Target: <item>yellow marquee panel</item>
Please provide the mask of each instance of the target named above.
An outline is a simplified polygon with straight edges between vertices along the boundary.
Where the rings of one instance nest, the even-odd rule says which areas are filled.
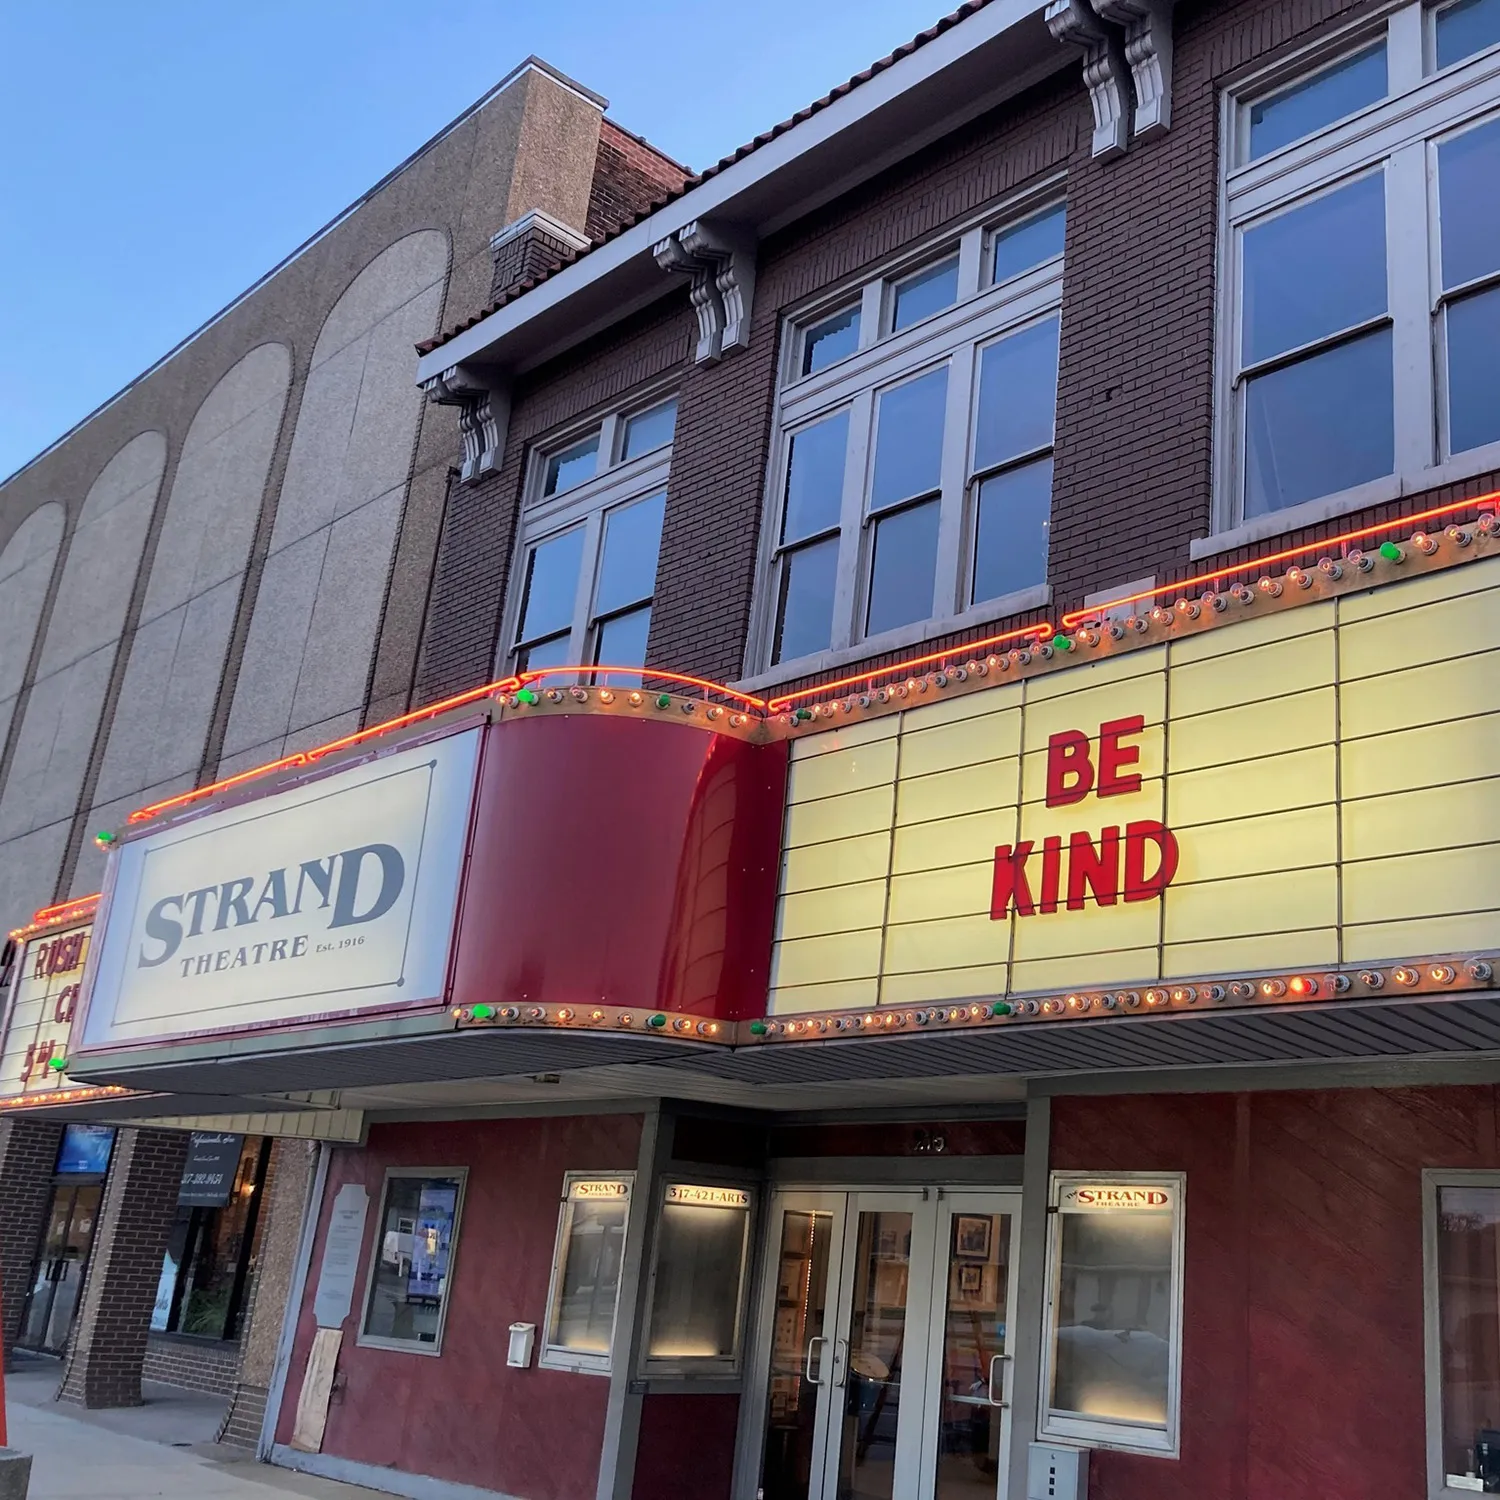
[[[1338,963],[1365,963],[1500,945],[1500,558],[1211,628],[1181,639],[1022,681],[1007,681],[797,741],[791,771],[772,1011],[828,1008],[834,993],[889,1005]],[[1139,752],[1119,773],[1144,777],[1140,790],[1045,806],[1049,737],[1070,731],[1085,737],[1097,776],[1101,724],[1140,716],[1145,728],[1125,741]],[[1101,830],[1133,826],[1138,900],[1125,901],[1126,849],[1111,868]],[[1061,839],[1057,910],[1043,905],[1043,840]],[[1091,857],[1080,910],[1065,907],[1072,851]],[[1154,884],[1163,841],[1176,840],[1176,868],[1164,891]],[[997,848],[1005,848],[1002,915],[991,919]]]

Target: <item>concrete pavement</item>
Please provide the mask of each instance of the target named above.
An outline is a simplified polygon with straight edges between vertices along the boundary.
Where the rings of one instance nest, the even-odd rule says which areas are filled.
[[[10,1446],[34,1455],[28,1500],[268,1500],[293,1494],[316,1500],[390,1500],[379,1492],[299,1474],[255,1462],[251,1455],[212,1442],[224,1402],[158,1386],[147,1387],[147,1405],[124,1410],[88,1412],[55,1403],[57,1366],[42,1364],[5,1375]]]

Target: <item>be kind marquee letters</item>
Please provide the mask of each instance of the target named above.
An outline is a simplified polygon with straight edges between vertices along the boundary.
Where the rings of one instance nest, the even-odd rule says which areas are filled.
[[[1103,906],[1157,899],[1172,881],[1179,862],[1178,843],[1170,830],[1157,820],[1140,820],[1044,837],[1039,843],[1026,839],[996,847],[990,917],[1002,921],[1013,911],[1019,917],[1084,910],[1090,898]],[[1047,748],[1045,805],[1049,808],[1083,805],[1141,790],[1138,736],[1144,732],[1145,720],[1140,715],[1103,722],[1093,736],[1074,728],[1050,735]]]

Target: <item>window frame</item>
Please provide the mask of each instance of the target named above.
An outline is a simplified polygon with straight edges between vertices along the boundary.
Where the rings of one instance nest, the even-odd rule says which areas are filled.
[[[1192,558],[1206,557],[1413,493],[1464,481],[1500,466],[1500,440],[1456,454],[1447,453],[1446,368],[1439,369],[1441,309],[1453,294],[1443,294],[1440,278],[1436,149],[1442,142],[1500,115],[1500,42],[1441,70],[1435,70],[1435,5],[1405,0],[1235,81],[1221,95],[1219,193],[1215,350],[1214,482],[1210,533],[1190,542]],[[1385,173],[1387,324],[1392,330],[1393,466],[1390,474],[1245,520],[1245,393],[1249,379],[1240,362],[1243,303],[1243,234],[1245,229],[1375,170]],[[1386,97],[1256,160],[1247,161],[1250,108],[1257,102],[1371,45],[1385,36],[1388,86]],[[1347,331],[1323,343],[1330,347],[1353,336]]]
[[[1428,1168],[1422,1170],[1422,1254],[1423,1276],[1423,1367],[1427,1496],[1432,1500],[1456,1500],[1475,1491],[1448,1487],[1442,1456],[1443,1441],[1441,1315],[1438,1285],[1438,1200],[1441,1187],[1472,1187],[1500,1189],[1500,1169]]]
[[[361,1300],[356,1346],[438,1358],[442,1352],[458,1257],[469,1167],[465,1166],[402,1166],[386,1168],[383,1173]],[[455,1206],[445,1290],[439,1309],[437,1327],[431,1345],[366,1332],[384,1233],[384,1224],[390,1186],[394,1179],[457,1179],[459,1184]]]
[[[1036,1438],[1171,1459],[1180,1458],[1181,1434],[1181,1393],[1184,1333],[1183,1318],[1185,1272],[1186,1172],[1086,1171],[1066,1170],[1049,1173],[1045,1278],[1043,1296]],[[1051,1405],[1056,1327],[1055,1318],[1061,1270],[1061,1194],[1066,1186],[1083,1182],[1164,1187],[1174,1192],[1171,1283],[1172,1323],[1168,1371],[1168,1414],[1165,1430],[1098,1418],[1056,1415]]]
[[[623,1285],[617,1289],[610,1330],[609,1350],[602,1354],[571,1350],[551,1342],[554,1330],[565,1265],[565,1249],[571,1230],[573,1185],[580,1181],[621,1181],[627,1185],[625,1220],[622,1241],[629,1236],[631,1217],[636,1207],[636,1171],[632,1169],[627,1171],[597,1170],[571,1170],[564,1173],[543,1319],[539,1328],[537,1366],[543,1368],[566,1372],[609,1376],[612,1372],[613,1356],[620,1323],[620,1302]]]
[[[605,523],[609,513],[667,490],[674,444],[671,440],[630,460],[621,459],[628,422],[680,397],[675,385],[658,385],[604,414],[559,430],[530,449],[494,666],[496,678],[511,675],[522,643],[518,640],[525,600],[529,556],[533,549],[579,526],[585,531],[569,633],[568,665],[588,663],[596,644],[597,627],[628,609],[595,618],[593,612],[602,560]],[[600,435],[600,467],[592,478],[559,494],[544,494],[547,467],[552,458],[597,431]],[[655,578],[648,599],[654,600]]]
[[[1066,206],[1066,173],[1054,173],[940,234],[928,237],[853,281],[846,280],[787,310],[782,319],[782,349],[765,481],[755,589],[742,685],[754,688],[825,670],[1050,604],[1050,584],[1043,582],[979,604],[959,605],[971,568],[977,484],[971,464],[981,355],[987,345],[1061,313],[1064,256],[1054,256],[1001,283],[991,282],[994,236],[1058,205]],[[940,477],[941,512],[932,616],[874,635],[863,635],[875,518],[900,511],[900,504],[873,511],[870,504],[879,393],[943,366],[949,370]],[[820,651],[772,663],[784,547],[780,537],[792,437],[798,432],[846,408],[851,415],[837,534],[839,545],[830,646]],[[890,331],[896,285],[956,253],[959,261],[958,298],[951,306],[897,331]],[[800,374],[806,332],[856,301],[861,304],[858,350],[806,376]]]
[[[714,1172],[685,1174],[680,1172],[661,1177],[655,1203],[648,1288],[644,1304],[638,1371],[642,1377],[661,1379],[738,1379],[742,1374],[747,1338],[749,1299],[760,1225],[760,1196],[753,1181]],[[745,1193],[748,1198],[740,1260],[732,1353],[728,1356],[651,1356],[650,1343],[655,1312],[661,1242],[661,1226],[669,1189],[682,1186],[719,1189]]]

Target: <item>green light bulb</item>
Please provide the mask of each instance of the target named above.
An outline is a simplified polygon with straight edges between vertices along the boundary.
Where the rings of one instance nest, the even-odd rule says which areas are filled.
[[[1012,1012],[1012,1006],[1005,1002],[997,1002],[991,1006],[991,1015],[997,1017],[1010,1015]]]
[[[767,1028],[764,1021],[756,1020],[750,1023],[749,1029],[751,1034],[759,1036],[767,1034]]]
[[[1387,541],[1380,546],[1380,555],[1388,561],[1397,562],[1404,560],[1404,553],[1400,546],[1393,542]]]
[[[663,1014],[657,1014],[647,1018],[647,1025],[654,1028],[661,1028],[665,1027],[667,1023],[667,1017]]]
[[[493,1007],[484,1003],[480,1003],[473,1006],[471,1012],[472,1017],[477,1020],[486,1020],[492,1018],[495,1012]]]
[[[671,699],[670,695],[666,693],[662,693],[656,698],[656,707],[663,709],[670,707],[671,703]]]
[[[1057,633],[1051,643],[1055,650],[1066,652],[1072,651],[1075,647],[1073,640],[1062,633]]]
[[[516,694],[518,701],[529,705],[536,705],[539,701],[539,695],[531,689],[523,687]]]

